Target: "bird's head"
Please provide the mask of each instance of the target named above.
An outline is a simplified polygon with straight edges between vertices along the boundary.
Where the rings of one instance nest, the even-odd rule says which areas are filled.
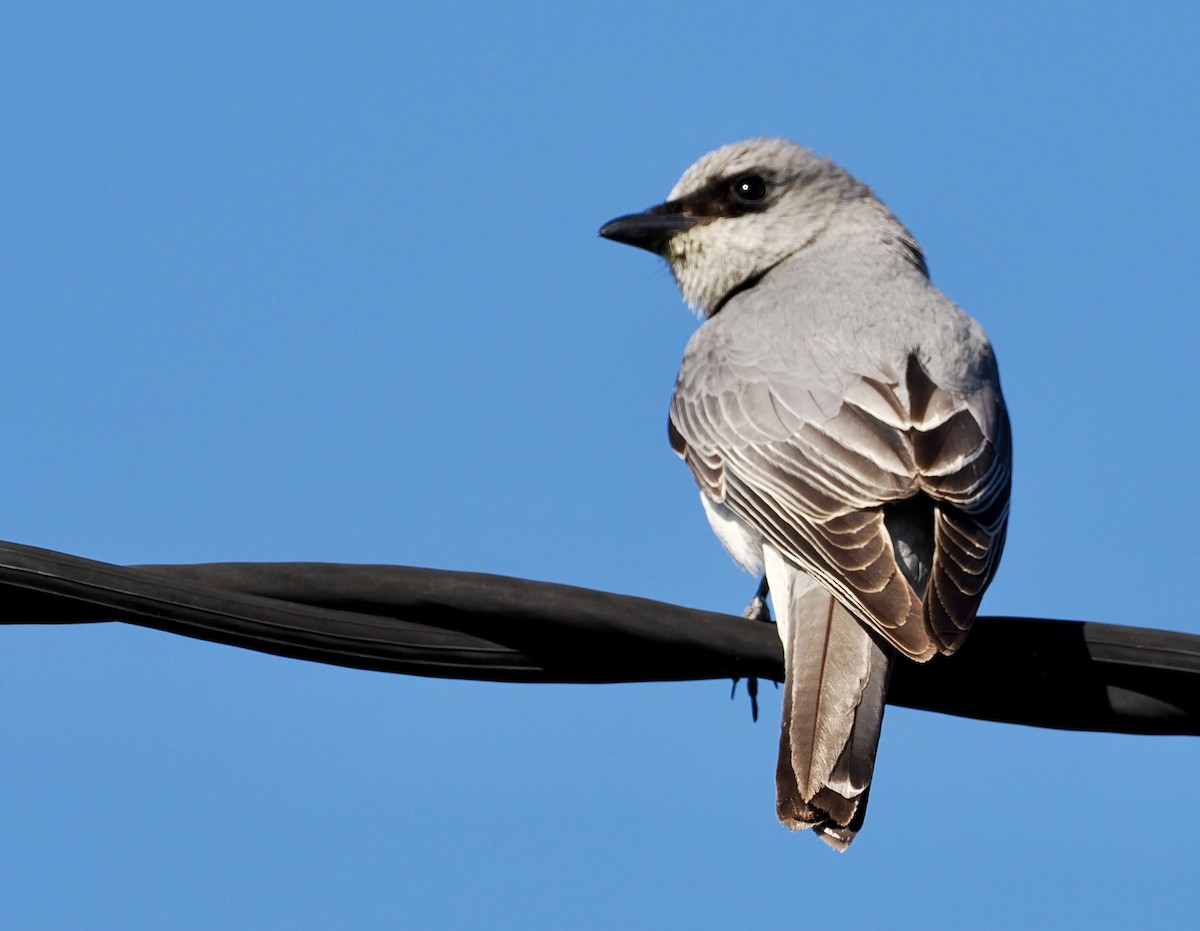
[[[762,138],[731,144],[707,154],[687,169],[664,203],[643,212],[615,218],[600,229],[600,236],[649,250],[666,258],[687,304],[708,317],[716,313],[730,296],[753,284],[782,261],[816,241],[845,204],[866,199],[875,202],[869,189],[829,160],[785,139]]]

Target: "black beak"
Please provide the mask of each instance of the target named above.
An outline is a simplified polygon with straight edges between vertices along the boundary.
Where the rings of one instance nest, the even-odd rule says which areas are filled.
[[[684,215],[674,211],[671,206],[665,204],[641,213],[621,216],[605,224],[599,231],[600,236],[619,242],[642,248],[660,255],[664,254],[668,242],[674,235],[692,228],[702,222],[702,218]]]

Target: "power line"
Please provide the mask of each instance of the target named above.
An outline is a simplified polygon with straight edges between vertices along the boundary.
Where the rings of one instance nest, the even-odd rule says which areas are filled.
[[[248,563],[123,567],[14,543],[0,543],[0,599],[6,623],[71,623],[118,621],[293,658],[395,673],[492,681],[586,683],[782,677],[782,650],[772,625],[638,598],[549,583],[482,574],[407,567],[313,563]],[[1200,637],[1182,633],[1088,622],[980,616],[965,647],[952,657],[897,665],[889,695],[892,704],[982,719],[1069,729],[1151,734],[1200,734]]]

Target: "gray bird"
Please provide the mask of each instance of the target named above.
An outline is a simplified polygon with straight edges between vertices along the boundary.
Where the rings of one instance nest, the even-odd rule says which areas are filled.
[[[791,829],[814,828],[829,845],[844,851],[863,824],[891,668],[899,654],[921,663],[962,645],[998,563],[1005,535],[1011,478],[1010,430],[992,350],[982,328],[930,283],[922,251],[911,234],[868,188],[832,162],[786,140],[758,139],[722,147],[688,169],[662,205],[606,223],[600,235],[652,251],[667,260],[686,302],[706,318],[686,346],[669,413],[670,444],[690,467],[712,529],[739,565],[769,582],[786,663],[777,787],[777,816]]]

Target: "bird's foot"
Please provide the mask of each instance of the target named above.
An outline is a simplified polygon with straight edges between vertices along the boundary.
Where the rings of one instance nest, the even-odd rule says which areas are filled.
[[[764,622],[772,622],[772,617],[766,600],[770,589],[765,575],[761,580],[754,596],[743,612],[743,618]]]
[[[772,619],[766,599],[770,589],[765,574],[760,581],[754,596],[743,612],[743,617],[749,620],[771,623]],[[752,719],[757,722],[758,714],[758,678],[749,676],[746,681],[746,687],[751,703]],[[740,679],[735,677],[731,693],[731,701],[736,695],[736,690]]]

